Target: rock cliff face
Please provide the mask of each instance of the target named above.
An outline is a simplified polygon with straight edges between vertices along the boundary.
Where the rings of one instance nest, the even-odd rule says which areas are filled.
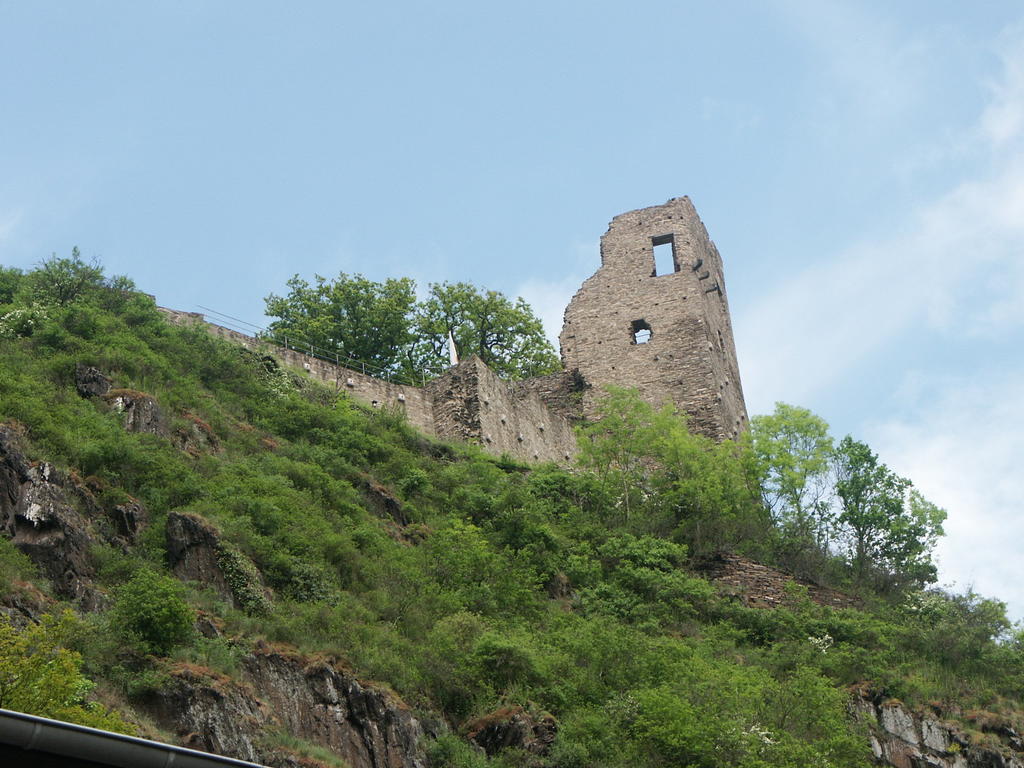
[[[259,573],[254,564],[238,550],[225,542],[216,528],[200,516],[185,512],[172,512],[168,514],[165,530],[168,565],[179,579],[199,582],[212,588],[235,607],[251,613],[261,613],[269,607],[270,596],[262,585]]]
[[[999,746],[977,745],[954,723],[947,722],[936,716],[913,713],[897,701],[875,701],[865,698],[857,698],[851,706],[854,716],[870,726],[872,750],[879,764],[903,768],[1024,768],[1024,740],[1010,728],[989,729]]]
[[[515,748],[537,755],[545,755],[555,740],[558,730],[558,722],[550,715],[542,715],[537,719],[521,707],[513,707],[500,710],[477,720],[469,725],[467,736],[471,742],[483,749],[488,756],[492,756],[509,747]]]
[[[169,436],[167,421],[162,409],[154,398],[144,393],[123,389],[114,389],[109,391],[103,396],[115,411],[123,414],[125,429],[131,432],[146,433],[153,434],[165,437]]]
[[[326,660],[316,660],[264,647],[243,658],[240,683],[186,665],[173,671],[170,684],[150,696],[145,707],[161,726],[173,731],[190,747],[272,765],[294,765],[296,761],[286,748],[273,743],[276,731],[324,748],[346,761],[353,768],[425,768],[426,762],[420,744],[424,734],[421,725],[396,695],[362,682],[336,664]]]
[[[94,569],[88,549],[96,538],[89,519],[100,512],[91,506],[85,491],[49,463],[30,464],[19,447],[19,435],[14,427],[0,425],[0,528],[16,547],[28,556],[51,583],[56,594],[61,597],[79,601],[88,608],[97,602],[98,596],[91,585]]]

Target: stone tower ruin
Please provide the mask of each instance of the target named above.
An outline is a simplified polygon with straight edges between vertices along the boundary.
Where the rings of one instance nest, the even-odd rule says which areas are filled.
[[[719,440],[735,437],[748,426],[728,307],[721,257],[687,196],[657,206],[631,211],[614,217],[600,244],[601,266],[580,288],[566,309],[560,341],[563,364],[567,371],[577,371],[588,386],[583,392],[583,416],[592,417],[603,387],[607,385],[636,388],[644,399],[656,406],[670,402],[689,415],[691,430]]]

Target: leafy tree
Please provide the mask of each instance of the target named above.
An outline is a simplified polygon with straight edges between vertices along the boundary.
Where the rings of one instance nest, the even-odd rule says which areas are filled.
[[[829,475],[833,445],[826,422],[809,410],[779,402],[771,415],[756,416],[750,421],[753,449],[761,468],[764,500],[775,520],[797,536],[811,538],[820,546],[826,546],[830,519],[828,497],[830,488]]]
[[[649,492],[649,479],[654,466],[652,462],[655,432],[655,410],[633,390],[609,386],[597,405],[597,418],[579,429],[579,464],[596,474],[602,484],[616,495],[625,518],[629,520],[632,511]]]
[[[664,407],[655,417],[653,445],[659,470],[655,477],[653,501],[660,510],[670,513],[672,522],[677,526],[675,533],[686,541],[693,555],[698,557],[722,550],[743,550],[752,555],[762,556],[761,548],[770,531],[770,522],[761,502],[757,464],[748,439],[716,441],[688,432],[684,416]]]
[[[760,504],[756,469],[746,442],[724,441],[720,444],[688,431],[685,416],[668,407],[656,410],[633,390],[609,386],[597,406],[597,419],[579,429],[579,464],[594,473],[602,487],[614,499],[627,524],[641,508],[646,512],[645,528],[666,535],[675,531],[686,540],[694,554],[700,555],[761,538],[766,528]]]
[[[266,315],[276,318],[269,327],[269,334],[280,341],[289,336],[298,346],[310,345],[330,354],[336,354],[372,366],[372,373],[395,373],[409,369],[409,354],[412,341],[412,319],[415,303],[415,284],[410,278],[388,279],[383,282],[372,281],[359,274],[351,275],[341,272],[333,281],[317,274],[312,285],[295,274],[287,283],[290,293],[283,297],[272,294],[266,297]]]
[[[45,304],[55,304],[59,306],[65,306],[84,296],[92,290],[109,285],[103,275],[103,269],[97,261],[87,262],[81,258],[79,250],[75,247],[70,258],[60,258],[55,254],[41,263],[37,269],[27,275],[27,290],[32,300]]]
[[[448,367],[448,337],[452,334],[460,358],[476,354],[501,377],[519,379],[551,373],[560,369],[559,358],[545,336],[541,321],[522,297],[513,301],[500,292],[483,290],[466,282],[451,283],[431,284],[428,298],[418,307],[416,323],[418,363],[426,370],[436,374]]]
[[[124,733],[132,732],[131,728],[117,713],[105,711],[99,704],[86,699],[95,685],[81,673],[82,659],[78,653],[64,647],[75,629],[76,621],[69,610],[59,615],[45,615],[38,624],[31,624],[20,631],[13,626],[8,616],[0,613],[0,708],[7,709]]]
[[[14,297],[23,278],[22,271],[16,268],[9,268],[0,266],[0,305],[10,303]]]
[[[117,591],[110,615],[113,628],[118,635],[144,652],[165,655],[178,646],[188,643],[194,636],[194,612],[183,598],[183,588],[178,582],[149,569],[143,569]]]
[[[521,378],[549,373],[560,369],[558,357],[545,337],[541,322],[522,298],[513,301],[497,291],[484,291],[468,283],[431,284],[428,299],[417,304],[414,283],[409,277],[376,282],[359,275],[340,274],[334,281],[317,275],[313,285],[296,275],[288,281],[289,293],[283,297],[272,294],[265,299],[267,315],[276,318],[267,330],[276,339],[291,338],[300,348],[305,344],[329,355],[336,354],[373,366],[372,373],[403,374],[408,376],[437,375],[449,367],[448,337],[452,332],[460,358],[476,354],[502,377]]]
[[[838,521],[848,556],[858,583],[865,584],[873,574],[894,587],[908,582],[927,583],[935,580],[935,568],[931,561],[931,552],[942,529],[946,513],[911,489],[910,481],[897,475],[881,462],[868,446],[847,436],[835,450],[836,493],[840,501]]]

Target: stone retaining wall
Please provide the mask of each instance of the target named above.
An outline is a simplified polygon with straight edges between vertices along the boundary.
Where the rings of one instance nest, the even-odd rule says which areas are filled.
[[[790,600],[787,593],[787,584],[794,583],[807,588],[810,599],[819,604],[838,608],[858,607],[860,603],[857,598],[830,588],[819,586],[782,571],[733,554],[721,554],[701,565],[700,570],[708,579],[736,593],[750,607],[774,608],[783,605]]]
[[[571,423],[566,417],[548,407],[534,388],[522,382],[511,384],[503,381],[477,357],[470,357],[423,387],[386,381],[355,370],[206,321],[203,314],[160,308],[170,321],[179,324],[203,324],[211,335],[243,346],[253,351],[273,356],[285,364],[304,371],[312,378],[329,385],[372,407],[388,407],[404,412],[410,424],[429,436],[478,444],[484,450],[495,455],[507,454],[519,460],[566,462],[576,455],[576,440]],[[550,383],[541,389],[555,390],[568,379],[557,373]]]

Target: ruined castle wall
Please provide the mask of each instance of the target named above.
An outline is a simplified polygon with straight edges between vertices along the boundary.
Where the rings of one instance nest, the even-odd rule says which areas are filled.
[[[861,603],[857,598],[834,589],[817,585],[784,572],[737,555],[723,553],[704,564],[701,570],[708,579],[732,592],[750,607],[775,608],[793,602],[787,591],[787,584],[794,583],[807,588],[809,598],[818,604],[838,608],[860,607]]]
[[[411,425],[428,435],[447,440],[476,443],[493,455],[507,454],[520,460],[565,462],[577,454],[575,435],[568,419],[548,407],[531,385],[511,385],[503,381],[477,357],[471,357],[422,387],[393,383],[205,321],[202,314],[160,308],[170,321],[180,324],[202,324],[211,335],[245,347],[260,354],[272,355],[286,365],[303,370],[312,378],[345,392],[360,402],[375,407],[389,407],[404,411]],[[538,386],[543,390],[567,392],[573,378],[556,374]]]
[[[476,443],[492,454],[507,454],[520,460],[565,462],[576,455],[576,438],[569,420],[549,408],[535,391],[504,382],[475,355],[426,385],[433,397],[438,436],[447,439],[457,439]]]
[[[682,197],[660,205],[615,216],[601,242],[601,267],[585,282],[567,307],[560,340],[563,363],[567,371],[577,369],[589,387],[583,393],[583,414],[593,418],[603,385],[637,388],[644,399],[657,407],[669,401],[688,414],[694,430],[718,440],[735,436],[746,428],[746,411],[741,388],[729,313],[721,258],[688,198]],[[654,250],[656,243],[671,246],[673,268],[660,275],[656,272]],[[635,332],[650,329],[647,343],[638,343]]]
[[[577,371],[561,371],[556,373],[513,382],[509,384],[516,398],[525,398],[531,393],[535,393],[551,411],[575,423],[583,420],[583,394],[586,384]]]
[[[303,370],[313,379],[334,387],[338,391],[345,391],[356,400],[373,407],[389,407],[404,411],[410,424],[428,435],[435,436],[434,404],[431,395],[419,387],[385,381],[306,354],[296,350],[270,343],[222,326],[206,322],[202,314],[159,308],[171,321],[178,324],[203,323],[211,335],[238,344],[258,353],[272,355],[291,367]]]

